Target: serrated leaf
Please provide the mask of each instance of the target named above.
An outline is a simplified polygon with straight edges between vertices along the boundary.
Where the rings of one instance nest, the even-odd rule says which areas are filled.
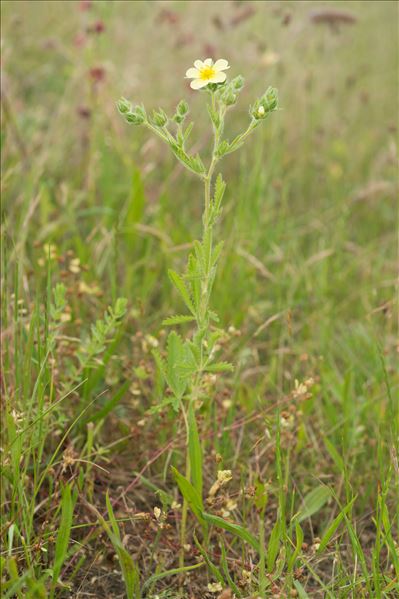
[[[211,262],[212,266],[215,266],[219,258],[225,242],[221,241],[215,247],[212,253],[212,260]]]
[[[183,380],[185,380],[189,378],[196,373],[198,369],[197,368],[196,364],[195,364],[191,362],[184,362],[182,363],[178,363],[175,367],[179,377]]]
[[[206,263],[203,245],[197,240],[195,240],[193,245],[194,245],[195,254],[198,262],[201,268],[201,271],[204,272],[205,270]]]
[[[218,146],[217,151],[218,156],[221,157],[225,155],[229,152],[230,146],[229,142],[227,140],[223,140]]]
[[[219,317],[215,311],[211,310],[208,311],[208,312],[210,319],[214,321],[215,322],[220,322],[220,321]]]
[[[167,326],[172,326],[189,322],[195,321],[195,317],[194,316],[186,315],[174,315],[172,316],[167,318],[162,321],[162,325]]]
[[[152,415],[156,414],[160,412],[164,409],[169,406],[172,406],[173,410],[177,413],[179,410],[179,402],[176,397],[171,396],[173,397],[166,397],[158,404],[153,406],[146,411],[147,414]]]
[[[194,123],[192,122],[190,122],[187,126],[183,133],[184,141],[185,142],[187,141],[192,131]]]
[[[180,398],[183,396],[186,389],[187,383],[181,376],[177,368],[177,364],[184,363],[185,353],[185,347],[182,339],[174,330],[168,335],[167,348],[167,373],[166,371],[168,385],[175,395],[176,397]]]
[[[219,210],[224,194],[226,188],[226,184],[223,179],[221,173],[219,173],[216,179],[215,186],[213,203],[216,210]]]
[[[201,350],[196,343],[192,341],[188,341],[187,343],[193,356],[193,359],[198,367],[201,361]]]
[[[180,294],[184,302],[194,317],[195,315],[195,311],[190,294],[182,277],[172,269],[168,269],[168,274],[171,281],[174,285]]]
[[[187,154],[182,147],[175,143],[171,144],[171,148],[175,155],[179,160],[181,162],[190,170],[195,173],[201,175],[205,173],[205,168],[198,154],[194,157]]]
[[[202,274],[201,269],[202,267],[199,265],[198,260],[193,254],[190,254],[188,261],[188,276],[190,280],[192,293],[196,310],[198,311],[199,309],[201,298],[201,278]]]
[[[162,357],[158,350],[154,349],[152,352],[152,354],[154,358],[158,368],[165,381],[167,381],[167,366],[165,361]]]
[[[327,486],[321,485],[314,489],[306,495],[303,501],[303,505],[298,513],[296,518],[299,523],[306,519],[311,517],[314,514],[319,511],[331,496],[331,491]]]

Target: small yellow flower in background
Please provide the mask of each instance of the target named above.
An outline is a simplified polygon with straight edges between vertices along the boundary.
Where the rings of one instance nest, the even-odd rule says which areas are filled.
[[[232,471],[230,470],[219,470],[217,474],[217,480],[221,486],[232,480]]]
[[[219,59],[214,63],[211,58],[207,58],[205,61],[197,60],[194,63],[194,67],[187,70],[186,77],[194,80],[190,84],[191,88],[197,90],[206,86],[210,83],[223,83],[226,79],[226,73],[223,72],[230,68],[226,59]]]
[[[232,474],[231,470],[219,470],[217,474],[217,479],[210,489],[209,491],[208,498],[213,498],[217,494],[221,487],[225,485],[230,481],[232,480]]]
[[[209,592],[213,593],[217,593],[223,590],[223,588],[220,582],[215,582],[217,583],[208,583],[207,588]]]

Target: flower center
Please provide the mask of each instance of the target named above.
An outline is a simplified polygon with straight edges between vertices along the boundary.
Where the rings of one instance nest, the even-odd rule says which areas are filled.
[[[216,73],[215,69],[211,66],[204,66],[200,71],[200,78],[203,80],[208,80],[212,78]]]

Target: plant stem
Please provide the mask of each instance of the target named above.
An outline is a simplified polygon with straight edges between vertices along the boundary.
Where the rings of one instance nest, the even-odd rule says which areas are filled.
[[[217,160],[217,147],[219,142],[220,130],[214,127],[214,145],[211,162],[207,174],[203,177],[204,185],[204,211],[202,220],[203,224],[202,239],[206,239],[209,246],[209,255],[212,255],[212,228],[209,217],[211,200],[211,189],[212,179]],[[201,300],[197,317],[197,326],[196,335],[203,333],[205,337],[208,329],[208,321],[207,314],[209,299],[208,287],[209,283],[210,268],[210,264],[207,263],[203,278],[201,282]],[[185,497],[183,501],[180,537],[180,544],[179,567],[184,567],[184,547],[186,543],[186,531],[188,507]],[[189,401],[194,403],[198,398],[200,391],[202,379],[203,355],[203,343],[201,339],[201,359],[200,370],[195,376],[192,386]],[[186,479],[191,482],[191,465],[189,449],[189,429],[186,415],[184,410],[184,415],[187,434],[186,437]],[[212,94],[212,103],[214,108],[215,103],[214,94]]]
[[[188,504],[185,496],[183,499],[182,514],[180,536],[180,543],[179,566],[181,569],[184,565],[184,561],[186,540],[186,528],[187,522]],[[186,455],[186,469],[185,474],[188,481],[190,481],[191,473],[191,466],[189,453],[188,438],[188,427],[187,430]]]

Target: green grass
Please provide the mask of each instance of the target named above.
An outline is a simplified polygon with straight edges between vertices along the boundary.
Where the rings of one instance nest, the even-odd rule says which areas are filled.
[[[329,2],[328,9],[352,12],[358,20],[351,25],[314,24],[309,15],[327,4],[314,2],[254,3],[254,14],[231,25],[247,5],[231,2],[96,2],[88,12],[71,2],[4,2],[2,8],[3,61],[2,194],[2,586],[4,597],[118,597],[176,597],[182,588],[186,596],[211,597],[207,583],[218,583],[241,597],[388,598],[399,594],[398,527],[398,413],[396,265],[397,165],[395,138],[397,122],[397,6],[392,2]],[[180,270],[201,228],[202,186],[175,163],[157,140],[150,140],[139,128],[127,128],[114,107],[121,94],[150,107],[172,110],[182,96],[191,100],[194,120],[200,123],[202,104],[182,77],[194,59],[210,54],[227,57],[234,75],[243,72],[247,80],[235,117],[227,127],[230,137],[242,129],[247,105],[270,84],[278,87],[282,109],[241,153],[225,159],[221,168],[228,183],[218,237],[225,240],[212,302],[229,334],[223,345],[223,358],[237,366],[209,387],[212,401],[198,413],[198,428],[204,452],[202,474],[209,541],[206,545],[196,518],[189,512],[185,571],[178,564],[182,498],[170,468],[184,469],[185,423],[171,412],[148,413],[163,398],[163,385],[151,352],[165,347],[163,320],[183,307],[167,276],[168,269]],[[220,469],[232,469],[233,478],[209,504],[205,499]],[[84,47],[73,41],[100,18],[107,29],[101,34],[88,34]],[[200,151],[210,140],[198,124],[193,131]],[[88,72],[99,65],[105,68],[105,80],[94,84]],[[221,516],[240,528],[219,528]],[[272,51],[280,56],[278,64],[266,66]],[[95,324],[110,307],[108,325]],[[296,385],[312,378],[304,394]]]

